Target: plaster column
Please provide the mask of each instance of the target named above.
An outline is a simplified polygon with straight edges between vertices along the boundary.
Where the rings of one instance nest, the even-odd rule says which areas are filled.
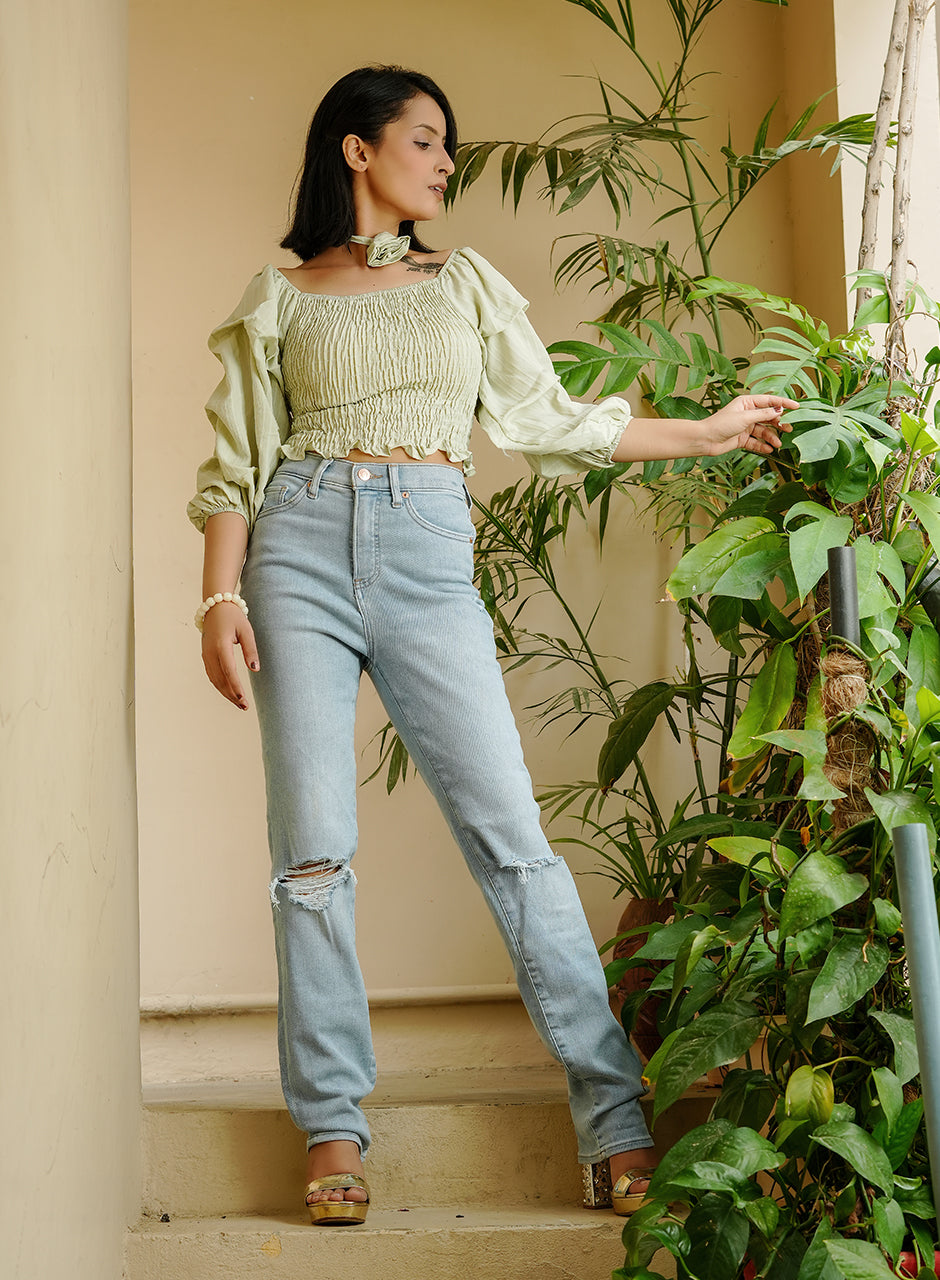
[[[2,0],[0,7],[0,275],[4,291],[0,313],[2,470],[0,604],[0,976],[3,1037],[0,1098],[0,1274],[24,1280],[114,1280],[122,1274],[125,1228],[139,1211],[139,1076],[136,1009],[138,991],[130,509],[129,246],[126,7],[123,0]]]

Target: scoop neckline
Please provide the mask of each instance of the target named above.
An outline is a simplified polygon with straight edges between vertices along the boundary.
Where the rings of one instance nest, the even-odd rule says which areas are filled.
[[[457,255],[462,252],[462,247],[453,248],[441,265],[441,269],[434,276],[423,279],[412,284],[393,286],[386,288],[339,295],[334,295],[303,290],[294,285],[277,266],[268,263],[269,267],[289,289],[300,296],[328,300],[342,301],[408,291],[437,283],[444,275]]]

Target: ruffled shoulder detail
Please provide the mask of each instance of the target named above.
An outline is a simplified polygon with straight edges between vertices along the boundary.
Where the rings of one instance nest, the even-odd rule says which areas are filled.
[[[295,306],[295,294],[285,277],[271,265],[267,265],[249,281],[239,302],[229,316],[211,331],[208,341],[209,349],[217,355],[219,347],[237,326],[241,326],[255,339],[280,338]]]
[[[481,255],[470,247],[455,249],[439,279],[442,289],[456,309],[470,321],[485,340],[507,328],[529,305],[528,300],[494,267]]]

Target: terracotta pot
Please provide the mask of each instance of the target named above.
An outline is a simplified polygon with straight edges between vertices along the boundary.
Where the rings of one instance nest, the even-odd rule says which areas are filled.
[[[898,1261],[898,1274],[902,1276],[914,1277],[918,1274],[916,1257],[913,1251],[908,1252],[906,1251],[900,1254]],[[940,1251],[935,1251],[934,1260],[934,1271],[935,1275],[940,1276]]]
[[[629,902],[620,919],[618,933],[647,926],[655,922],[666,923],[674,915],[674,904],[671,900],[664,902],[652,899],[634,898]],[[655,997],[645,1003],[631,1037],[644,1061],[648,1061],[663,1042],[657,1027],[657,1018],[663,997]],[[659,971],[664,967],[663,962],[653,961],[646,965],[630,969],[623,976],[614,990],[615,1007],[618,1012],[626,997],[634,992],[647,989]],[[631,958],[647,940],[649,933],[641,931],[618,943],[614,951],[614,959]]]

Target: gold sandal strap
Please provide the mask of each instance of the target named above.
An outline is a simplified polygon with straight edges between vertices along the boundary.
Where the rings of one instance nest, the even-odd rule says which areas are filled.
[[[650,1180],[656,1171],[654,1167],[640,1167],[626,1170],[618,1179],[612,1190],[612,1194],[621,1197],[630,1193],[630,1189],[635,1182],[642,1180]]]
[[[337,1174],[315,1179],[308,1184],[305,1195],[325,1190],[332,1190],[356,1188],[364,1190],[367,1196],[370,1197],[370,1189],[365,1179],[357,1175],[347,1174]]]

